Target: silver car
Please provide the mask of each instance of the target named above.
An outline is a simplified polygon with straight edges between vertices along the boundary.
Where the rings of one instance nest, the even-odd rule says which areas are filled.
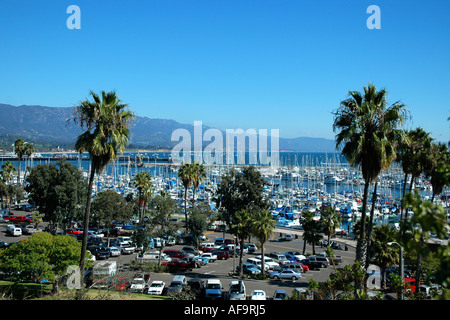
[[[296,280],[302,278],[301,273],[298,272],[290,269],[284,269],[284,270],[277,272],[279,271],[276,271],[269,273],[269,277],[272,279],[287,279]]]

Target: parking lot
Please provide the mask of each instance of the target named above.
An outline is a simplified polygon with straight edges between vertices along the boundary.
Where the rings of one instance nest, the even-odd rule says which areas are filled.
[[[168,287],[176,273],[185,275],[187,279],[198,278],[205,280],[213,278],[216,278],[221,280],[224,291],[227,291],[231,281],[238,279],[230,274],[239,263],[239,256],[234,258],[232,257],[226,260],[218,260],[207,264],[199,268],[192,269],[191,271],[172,273],[151,273],[151,281],[160,280],[165,282]],[[327,268],[322,268],[318,270],[312,270],[302,273],[302,277],[297,280],[264,280],[244,279],[247,295],[250,295],[253,290],[257,289],[265,291],[267,297],[272,297],[274,293],[277,289],[284,289],[290,295],[295,288],[307,288],[310,279],[320,282],[327,280],[329,276],[334,270],[334,266],[332,264]],[[296,251],[303,252],[304,243],[301,237],[301,231],[295,231],[284,229],[276,229],[272,239],[265,244],[264,249],[265,254],[276,252],[284,253],[291,250]],[[348,250],[335,250],[335,255],[342,256],[342,261],[338,267],[348,264],[353,264],[355,257],[355,251],[350,240],[338,236],[332,240],[343,245],[347,244]],[[0,241],[11,242],[15,242],[28,237],[27,235],[17,236],[9,236],[6,232],[6,227],[7,223],[0,223]],[[128,255],[124,255],[108,258],[117,262],[118,267],[126,268],[132,260],[135,260],[137,253]],[[206,238],[205,242],[214,242],[215,237],[224,237],[224,232],[207,231],[205,234]],[[259,245],[256,239],[250,240],[258,246],[257,252],[244,254],[243,263],[249,258],[260,255]],[[278,241],[279,237],[288,233],[295,235],[292,241]],[[306,245],[306,254],[312,254],[312,246]],[[45,227],[45,223],[41,223],[38,227],[38,232],[42,232]],[[316,254],[325,250],[320,245],[315,248]],[[15,215],[25,215],[26,213],[22,211],[11,211]],[[180,249],[185,245],[174,245],[166,248]],[[226,233],[224,238],[233,239],[232,235]],[[159,250],[155,248],[151,251]]]

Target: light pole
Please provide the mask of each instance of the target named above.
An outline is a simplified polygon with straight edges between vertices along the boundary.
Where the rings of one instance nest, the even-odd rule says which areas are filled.
[[[398,245],[400,249],[400,271],[401,281],[400,296],[400,300],[403,300],[404,281],[404,271],[403,254],[403,250],[402,246],[399,243],[395,242],[388,242],[387,244],[388,246],[392,246],[394,244]]]

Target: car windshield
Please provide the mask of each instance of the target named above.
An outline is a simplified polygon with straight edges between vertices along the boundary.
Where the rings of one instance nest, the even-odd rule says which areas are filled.
[[[153,283],[152,282],[151,287],[162,287],[162,283]]]
[[[220,286],[220,284],[208,284],[208,287],[206,288],[211,289],[218,289],[222,288]]]

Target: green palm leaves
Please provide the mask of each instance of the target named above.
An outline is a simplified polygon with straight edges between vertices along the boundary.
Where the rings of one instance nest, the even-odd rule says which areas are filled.
[[[91,161],[91,169],[84,222],[84,227],[81,256],[80,261],[80,268],[83,273],[84,270],[87,239],[87,233],[89,222],[92,190],[95,173],[101,173],[109,162],[116,159],[119,153],[123,152],[129,141],[130,135],[130,125],[134,118],[134,114],[128,110],[128,106],[122,103],[114,91],[108,92],[103,91],[100,96],[91,91],[90,93],[93,101],[87,100],[81,101],[79,105],[74,108],[74,116],[73,120],[78,123],[85,132],[78,137],[75,146],[76,150],[81,153],[88,151]]]
[[[388,94],[384,89],[377,91],[374,85],[370,84],[364,88],[364,92],[350,91],[348,99],[341,102],[341,106],[334,112],[333,130],[338,132],[336,136],[336,149],[342,149],[342,153],[351,165],[360,167],[365,181],[362,214],[361,220],[365,221],[369,185],[376,180],[381,171],[389,167],[396,157],[396,142],[401,133],[398,128],[407,120],[407,112],[404,104],[397,102],[389,106],[386,99]],[[364,267],[366,238],[364,223],[362,224],[361,233],[358,241],[357,254],[357,259]]]

